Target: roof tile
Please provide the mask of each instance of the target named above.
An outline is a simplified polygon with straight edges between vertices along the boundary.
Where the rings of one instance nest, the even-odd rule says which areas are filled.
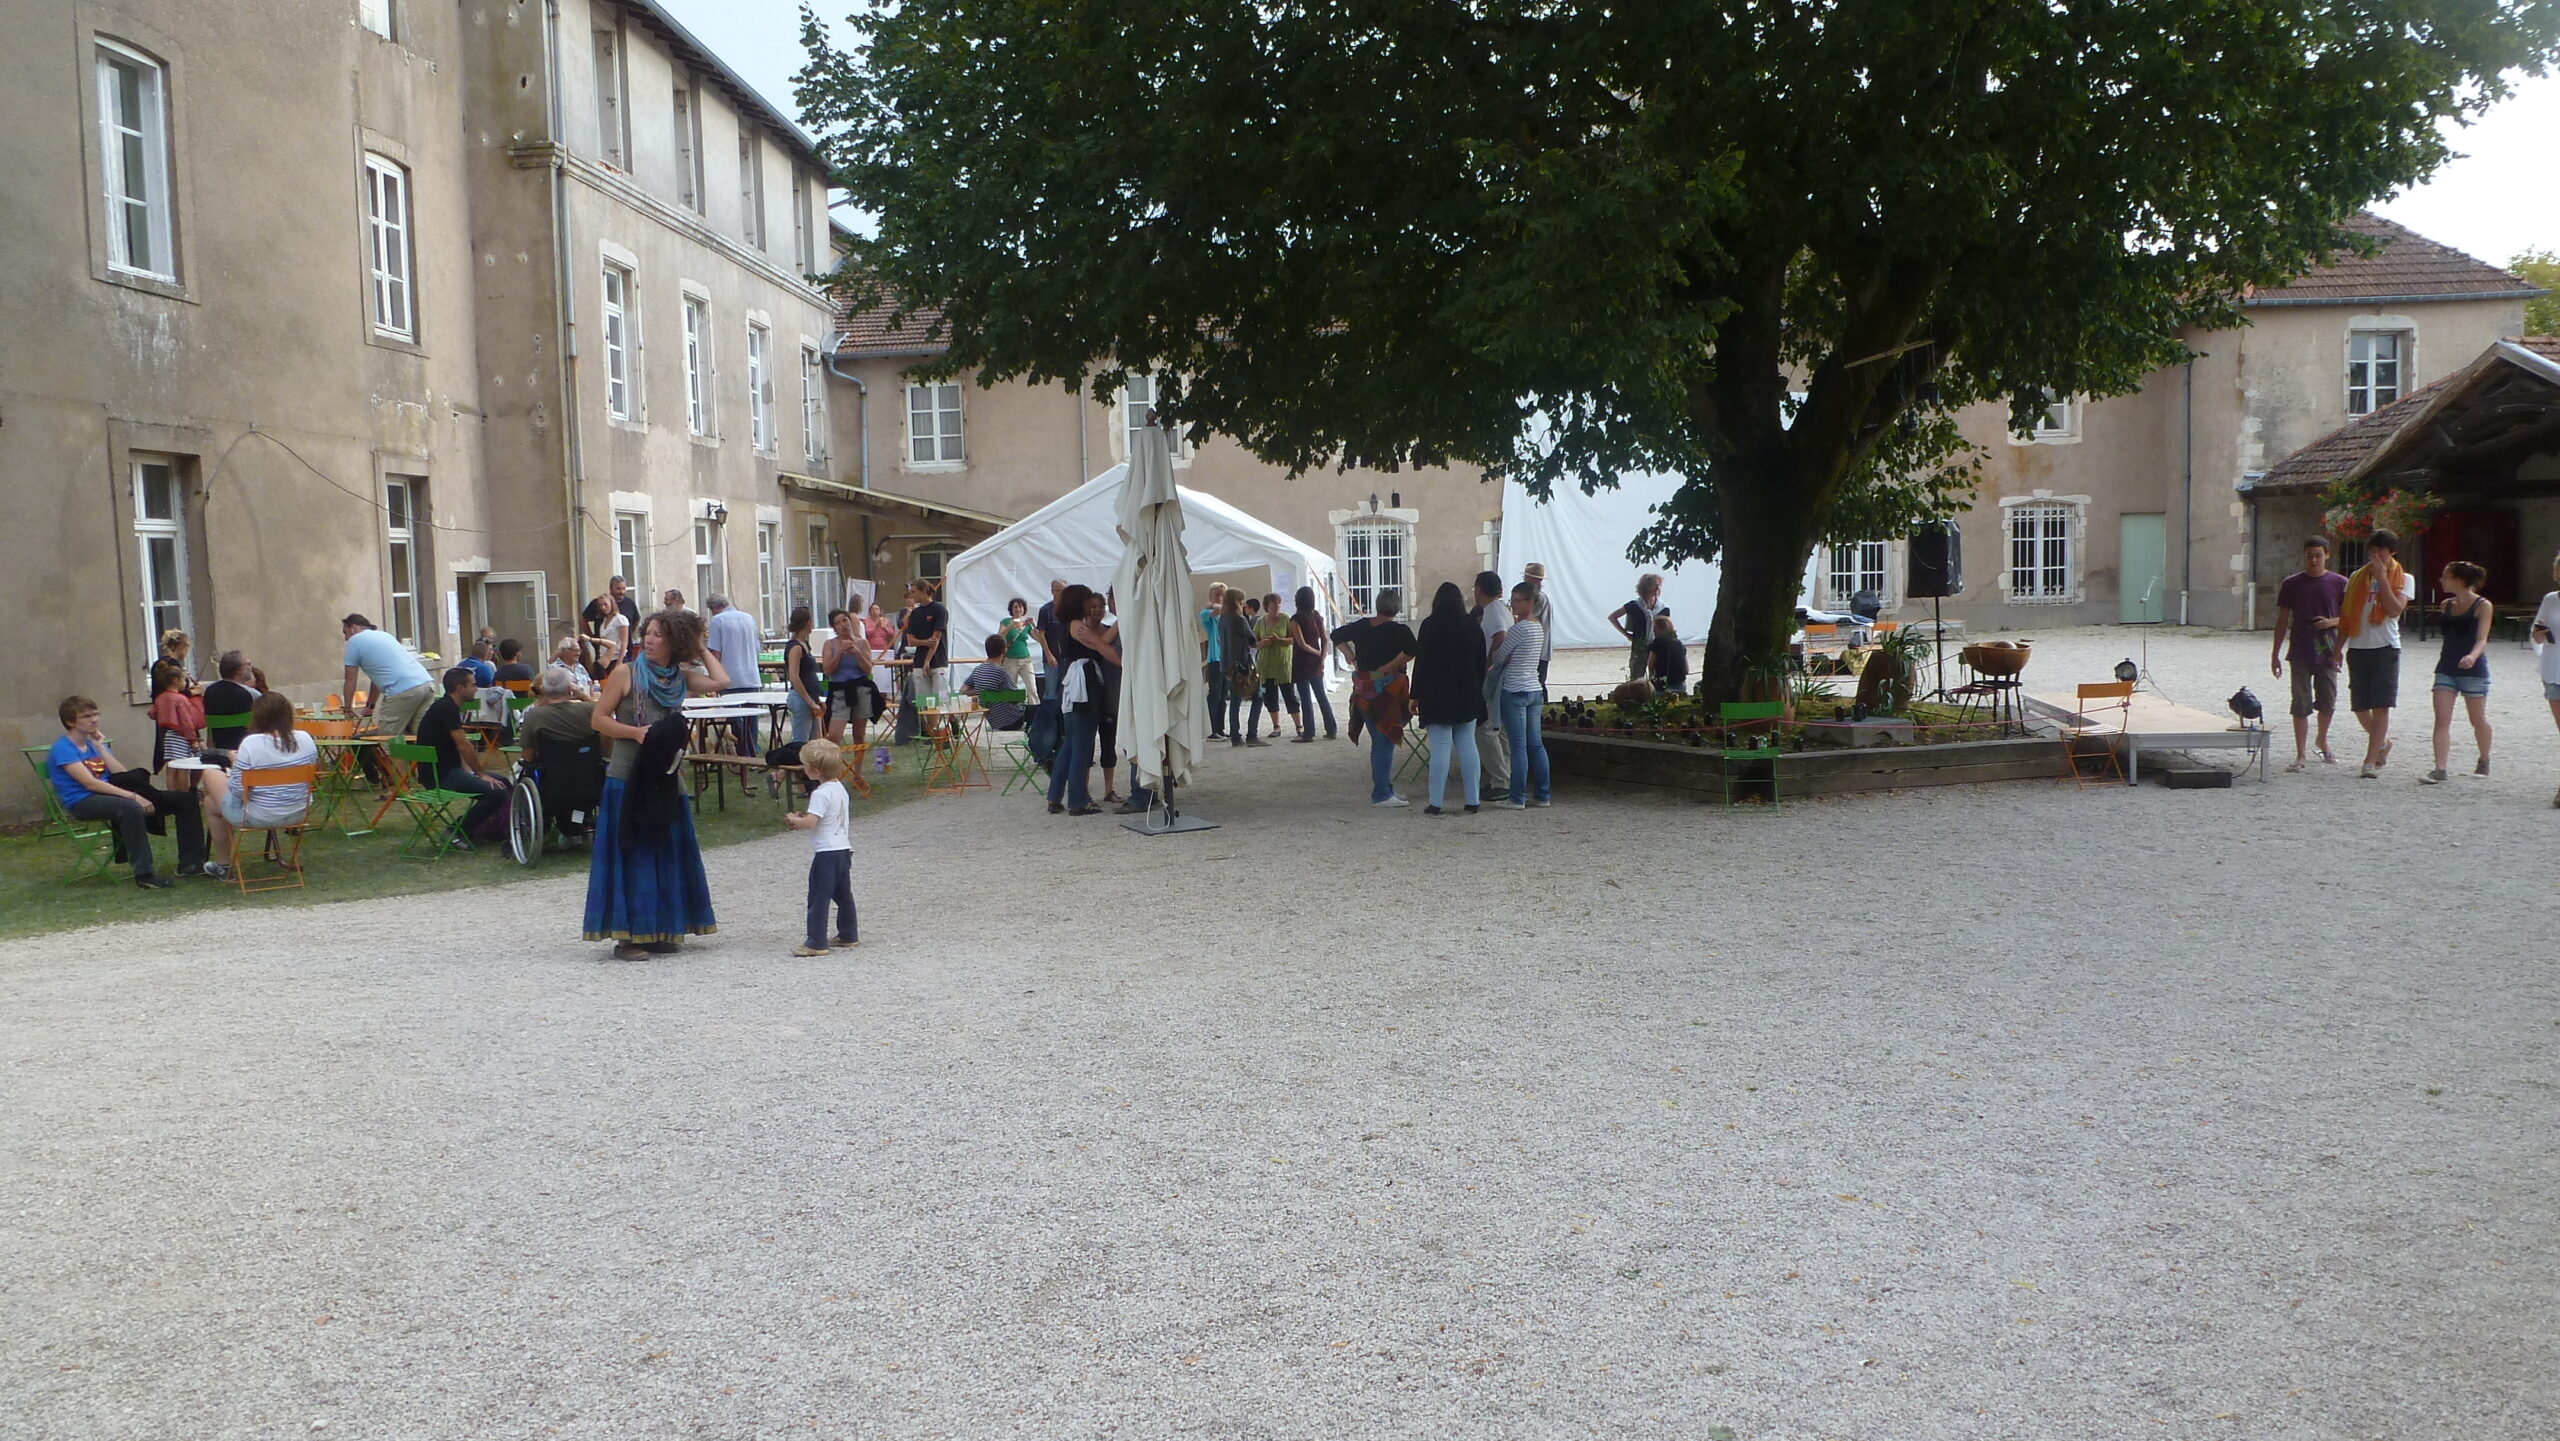
[[[948,344],[941,332],[944,316],[939,308],[921,307],[905,317],[902,324],[892,326],[896,302],[885,300],[878,305],[858,311],[839,301],[837,352],[849,356],[908,356],[941,354]]]
[[[2251,304],[2336,303],[2395,297],[2417,298],[2483,294],[2510,295],[2523,300],[2541,292],[2526,280],[2373,214],[2361,212],[2342,223],[2342,229],[2383,242],[2381,250],[2369,257],[2342,251],[2333,262],[2310,271],[2282,287],[2257,292]]]

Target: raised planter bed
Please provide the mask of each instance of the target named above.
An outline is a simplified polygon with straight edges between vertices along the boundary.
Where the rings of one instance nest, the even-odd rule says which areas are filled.
[[[1937,744],[1779,753],[1776,762],[1782,796],[1788,799],[1924,786],[2019,780],[2057,781],[2064,776],[2063,746],[2059,738],[2033,737]],[[1715,750],[1678,744],[1548,730],[1543,737],[1555,775],[1604,784],[1635,786],[1693,794],[1700,800],[1722,803],[1724,763]]]

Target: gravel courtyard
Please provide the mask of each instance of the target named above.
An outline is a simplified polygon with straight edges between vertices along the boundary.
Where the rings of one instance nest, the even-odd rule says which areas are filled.
[[[2342,764],[2214,792],[2023,783],[1847,798],[1758,815],[1560,786],[1554,809],[1435,820],[1365,805],[1365,767],[1344,742],[1214,754],[1195,799],[1221,830],[1155,839],[993,795],[929,799],[855,822],[862,948],[793,961],[806,845],[796,834],[711,854],[723,930],[671,960],[624,966],[576,939],[583,869],[508,888],[118,928],[0,945],[0,1438],[1653,1437],[1755,1441],[2126,1438],[2538,1441],[2560,1434],[2560,1160],[2555,1144],[2560,740],[2521,649],[2494,647],[2497,774],[2424,789],[2426,652],[2412,649],[2398,753],[2381,781],[2356,780],[2353,720],[2341,717]],[[2209,710],[2245,681],[2282,714],[2264,637],[2158,633],[2148,663],[2171,698]],[[2140,632],[2040,632],[2031,683],[2100,679]],[[1563,676],[1599,678],[1614,657],[1573,655]]]

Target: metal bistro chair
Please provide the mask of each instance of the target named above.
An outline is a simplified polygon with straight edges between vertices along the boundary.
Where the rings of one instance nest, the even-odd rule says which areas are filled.
[[[258,789],[300,785],[305,787],[306,803],[302,819],[286,824],[266,826],[244,824],[230,829],[229,862],[233,883],[242,894],[303,887],[306,883],[301,855],[304,836],[313,822],[313,810],[318,801],[319,762],[298,765],[242,770],[234,778],[241,788],[243,809],[254,803]],[[243,861],[240,842],[243,831],[263,831],[268,840],[259,857],[260,863],[273,866],[274,872],[253,877]]]
[[[1780,806],[1781,794],[1777,762],[1780,754],[1778,730],[1785,710],[1783,701],[1727,702],[1719,706],[1719,721],[1725,732],[1721,750],[1724,805],[1731,810],[1739,798],[1745,798],[1745,788],[1763,788],[1771,810]],[[1738,726],[1749,726],[1750,745],[1737,745],[1735,732]]]
[[[37,833],[39,837],[59,835],[73,844],[72,869],[67,879],[78,880],[107,873],[112,866],[116,840],[112,828],[104,822],[83,821],[71,816],[56,793],[50,769],[49,745],[23,748],[23,753],[33,771],[44,808],[44,819]]]
[[[478,799],[473,794],[443,790],[437,783],[437,757],[433,746],[386,739],[383,746],[386,762],[407,772],[406,782],[396,793],[396,799],[414,821],[415,833],[401,848],[401,856],[415,858],[423,845],[428,859],[439,859],[453,849],[459,836],[457,813]]]
[[[2090,733],[2077,727],[2067,729],[2063,735],[2066,776],[2083,788],[2093,779],[2104,779],[2111,774],[2118,785],[2126,780],[2119,753],[2126,738],[2134,682],[2113,681],[2099,684],[2082,684],[2076,687],[2077,713],[2083,717],[2112,709],[2117,723],[2113,735],[2105,735],[2103,718],[2089,729],[2097,731],[2101,745],[2094,758],[2102,763],[2093,771],[2084,771],[2083,762],[2093,757],[2080,749],[2080,744]]]
[[[1026,730],[1019,729],[989,734],[990,747],[999,758],[1010,762],[1011,770],[1000,793],[1009,795],[1018,789],[1040,789],[1043,783],[1030,751]],[[978,700],[982,706],[990,708],[1002,705],[1029,706],[1029,693],[1021,690],[989,690],[979,692]]]

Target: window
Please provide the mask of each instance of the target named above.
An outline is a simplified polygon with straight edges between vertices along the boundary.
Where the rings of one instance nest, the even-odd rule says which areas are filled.
[[[385,483],[386,534],[389,584],[388,631],[413,650],[423,645],[419,599],[419,533],[425,525],[419,507],[422,498],[415,480],[394,477]]]
[[[2036,420],[2032,437],[2039,441],[2056,441],[2074,439],[2078,436],[2078,404],[2068,398],[2050,399]]]
[[[816,272],[809,204],[809,185],[807,173],[794,167],[791,206],[794,229],[794,257],[797,268],[804,276]]]
[[[1411,527],[1399,521],[1382,519],[1347,522],[1338,526],[1338,559],[1354,615],[1368,615],[1380,590],[1392,587],[1401,591],[1410,613],[1412,598],[1407,577],[1407,562],[1411,546]]]
[[[709,366],[709,318],[707,301],[688,295],[683,301],[684,343],[689,428],[697,436],[711,436],[707,373]]]
[[[2404,394],[2404,368],[2405,332],[2361,331],[2351,334],[2349,341],[2347,412],[2352,415],[2363,415],[2393,403]]]
[[[739,142],[739,163],[741,202],[741,233],[747,243],[760,250],[765,246],[763,163],[761,139],[751,131],[742,129]]]
[[[2074,508],[2068,504],[2020,504],[2009,508],[2009,599],[2013,601],[2051,601],[2072,599],[2073,556],[2071,534]]]
[[[359,22],[364,29],[385,39],[396,39],[394,24],[393,0],[358,0]]]
[[[1155,377],[1144,372],[1130,372],[1125,375],[1122,396],[1124,457],[1134,456],[1139,437],[1154,420],[1158,389]],[[1192,448],[1178,430],[1173,436],[1172,455],[1177,464],[1188,460]]]
[[[813,518],[807,521],[805,563],[812,567],[822,567],[830,564],[831,545],[827,525],[823,520]]]
[[[779,568],[780,526],[775,522],[762,522],[756,528],[756,539],[758,615],[761,628],[765,634],[779,634],[782,629],[778,607],[777,577]]]
[[[673,91],[673,118],[679,198],[685,206],[699,212],[704,208],[705,201],[701,153],[701,128],[698,91],[689,77],[687,83]]]
[[[822,438],[824,420],[822,360],[817,348],[804,346],[801,353],[801,402],[804,442],[804,458],[814,465],[825,453]]]
[[[721,560],[721,523],[710,519],[696,519],[692,527],[695,579],[694,604],[701,604],[708,596],[725,590]]]
[[[412,267],[411,213],[408,173],[399,165],[378,155],[367,154],[364,163],[364,195],[371,281],[372,328],[375,334],[402,340],[414,340],[416,331],[411,283]]]
[[[188,579],[185,494],[177,462],[169,457],[136,455],[131,459],[134,529],[139,552],[140,600],[146,637],[155,652],[159,636],[172,629],[194,633]]]
[[[599,156],[608,166],[627,170],[626,122],[622,102],[622,74],[618,38],[613,30],[594,31],[594,84],[596,96]]]
[[[1844,610],[1859,591],[1872,591],[1882,600],[1888,599],[1887,542],[1865,541],[1830,546],[1827,601],[1831,610]]]
[[[751,442],[754,449],[764,451],[776,448],[771,412],[771,383],[769,362],[770,338],[769,327],[751,322],[747,328],[747,380],[749,395]]]
[[[909,384],[908,389],[910,463],[916,465],[956,465],[964,462],[960,386],[956,383]]]
[[[931,584],[939,596],[946,576],[947,563],[959,551],[949,546],[930,545],[916,549],[911,555],[915,579]]]
[[[171,202],[165,68],[137,52],[102,41],[98,45],[97,75],[105,214],[110,265],[114,269],[164,280],[176,280]]]
[[[645,569],[647,517],[639,512],[617,511],[614,515],[614,549],[616,573],[622,576],[633,590],[646,594],[648,587]]]
[[[602,268],[602,295],[604,358],[608,412],[613,418],[629,420],[635,413],[632,396],[630,355],[632,343],[628,306],[632,290],[631,272],[623,266],[608,261]]]

